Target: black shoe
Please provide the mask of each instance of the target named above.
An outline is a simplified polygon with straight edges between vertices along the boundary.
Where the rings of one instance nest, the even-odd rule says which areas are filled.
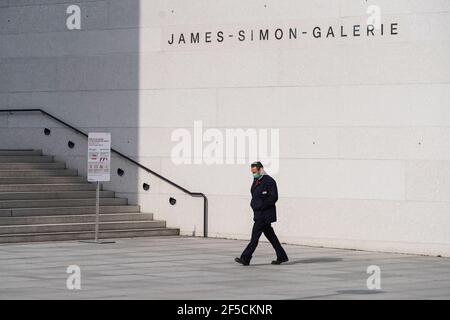
[[[238,257],[236,257],[235,259],[235,263],[236,262],[245,266],[248,266],[249,264],[249,262],[242,259]]]
[[[272,265],[279,265],[283,263],[288,262],[289,260],[287,257],[286,259],[280,260],[278,260],[278,259],[271,262]]]

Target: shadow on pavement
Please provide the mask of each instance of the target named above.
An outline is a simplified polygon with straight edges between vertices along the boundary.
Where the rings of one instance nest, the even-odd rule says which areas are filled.
[[[342,261],[342,258],[328,257],[322,257],[320,258],[300,259],[295,260],[291,260],[288,262],[281,264],[284,265],[291,265],[300,264],[319,263],[324,263],[337,262]],[[260,266],[271,265],[270,261],[269,263],[251,264],[253,266]]]
[[[291,264],[302,263],[306,264],[311,263],[324,263],[337,262],[342,261],[342,258],[330,257],[321,257],[319,258],[312,258],[308,259],[294,260],[287,263],[285,264]]]
[[[335,291],[339,294],[343,294],[360,295],[366,295],[375,294],[384,293],[384,291],[378,290],[371,290],[368,289],[364,290],[341,290]]]

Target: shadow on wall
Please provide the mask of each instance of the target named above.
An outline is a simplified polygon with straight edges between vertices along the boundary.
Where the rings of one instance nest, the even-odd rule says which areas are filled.
[[[127,7],[117,1],[79,1],[76,8],[60,1],[37,1],[26,4],[11,2],[0,7],[1,17],[7,17],[8,24],[0,28],[0,36],[5,44],[0,52],[0,109],[41,108],[85,132],[111,132],[113,147],[133,158],[139,155],[139,136],[138,132],[139,118],[139,1],[127,1]],[[37,113],[18,114],[0,115],[0,148],[7,149],[42,149],[45,154],[54,155],[57,161],[65,161],[68,167],[78,169],[81,175],[86,175],[87,155],[87,139]],[[137,201],[136,192],[144,191],[136,167],[114,156],[112,162],[112,180],[104,187],[118,192],[118,196],[127,196],[132,204]],[[68,25],[74,26],[78,20],[80,29],[69,30]],[[49,135],[44,134],[44,127],[51,131]],[[117,174],[120,167],[122,176]],[[146,181],[150,186],[152,181]]]

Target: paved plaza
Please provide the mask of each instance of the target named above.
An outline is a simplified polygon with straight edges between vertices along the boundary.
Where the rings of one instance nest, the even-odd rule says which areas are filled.
[[[274,258],[273,250],[268,242],[261,242],[250,267],[240,266],[232,260],[239,255],[247,242],[238,240],[193,238],[189,237],[156,237],[152,238],[120,239],[114,244],[92,244],[76,242],[61,242],[0,245],[0,299],[423,299],[450,299],[450,259],[446,258],[307,247],[294,245],[284,245],[291,260],[288,264],[278,266],[271,265],[270,261]],[[81,271],[81,290],[68,290],[66,284],[69,274],[65,273],[69,265],[78,265]],[[366,273],[367,267],[373,265],[379,266],[381,270],[381,290],[367,290],[366,281],[370,274]]]

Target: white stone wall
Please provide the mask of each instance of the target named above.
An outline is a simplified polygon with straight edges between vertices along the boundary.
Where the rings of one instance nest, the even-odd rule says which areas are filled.
[[[206,193],[209,198],[210,236],[248,239],[252,221],[249,203],[250,178],[247,165],[175,165],[171,158],[171,133],[178,128],[192,129],[194,121],[202,121],[204,128],[280,129],[280,168],[276,176],[280,193],[278,223],[274,226],[282,241],[300,244],[450,256],[450,5],[449,0],[368,0],[285,0],[281,1],[193,0],[144,0],[76,1],[82,11],[82,31],[65,30],[66,9],[71,0],[0,0],[0,104],[2,108],[41,107],[86,130],[111,130],[114,146],[189,189]],[[202,230],[202,201],[183,196],[175,189],[116,159],[114,165],[126,168],[125,178],[114,177],[109,185],[171,225],[181,227],[183,233],[200,235]],[[39,147],[85,172],[85,142],[80,137],[74,150],[66,149],[68,131],[56,127],[50,138],[42,134],[42,116],[0,116],[0,147]],[[170,46],[167,41],[172,33],[218,31],[236,34],[240,29],[289,27],[293,25],[309,31],[309,35],[296,41],[276,40],[253,42],[230,41]],[[328,26],[363,24],[367,21],[367,7],[372,4],[380,6],[382,23],[398,22],[398,36],[313,38],[310,33],[314,26],[320,26],[325,33]],[[151,190],[145,193],[141,187],[143,181],[150,181]],[[171,195],[180,200],[174,207],[167,203]],[[54,127],[54,123],[46,121],[44,125]]]

